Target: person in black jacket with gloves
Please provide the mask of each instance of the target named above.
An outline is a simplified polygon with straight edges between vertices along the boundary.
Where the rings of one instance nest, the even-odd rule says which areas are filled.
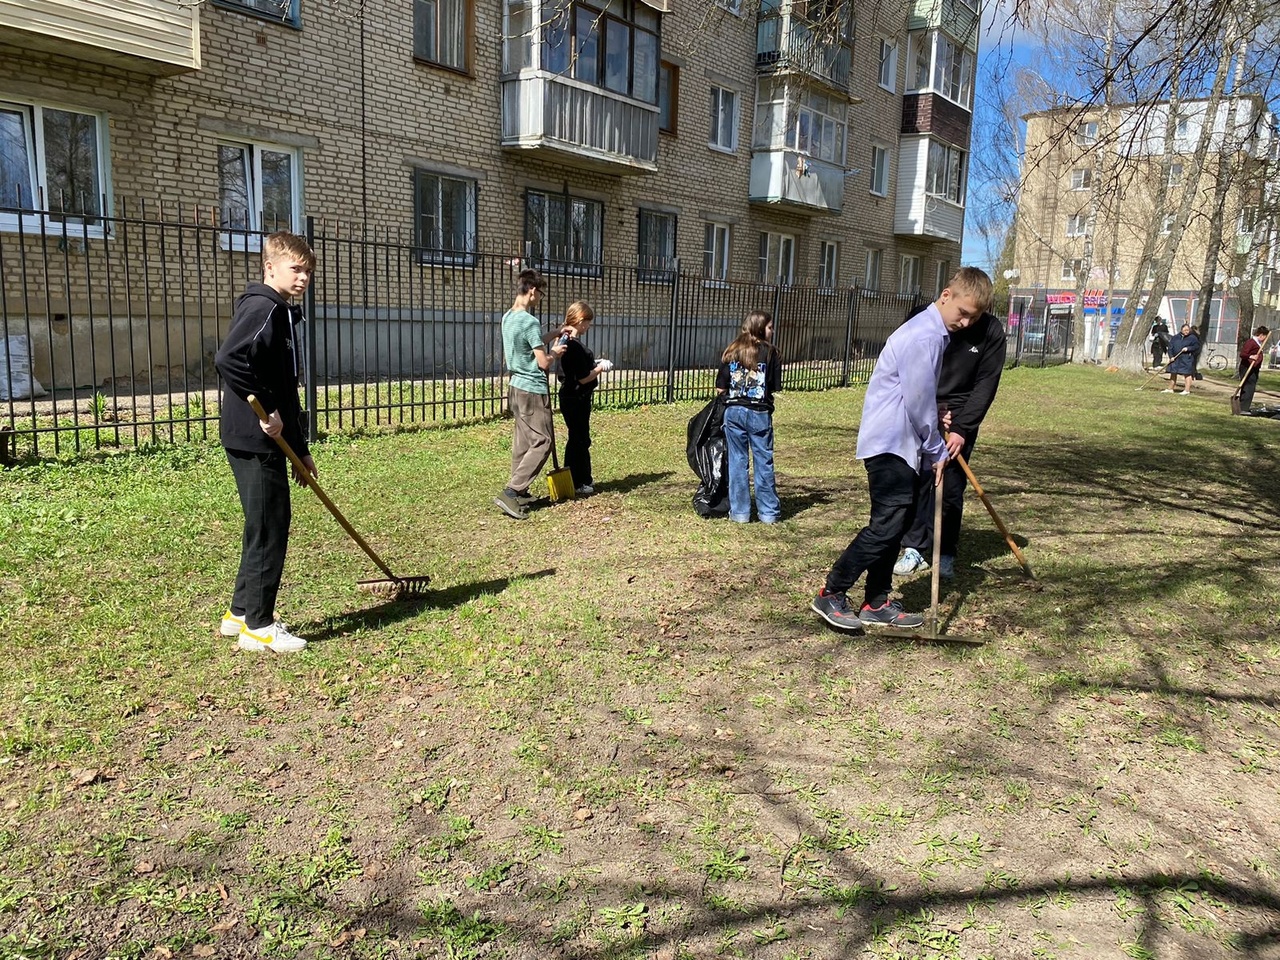
[[[972,454],[980,426],[994,399],[1004,367],[1006,355],[1006,337],[1004,327],[994,315],[985,312],[975,323],[960,332],[953,332],[943,357],[937,392],[940,419],[949,430],[946,441],[950,458],[944,470],[940,576],[953,577],[963,510],[964,495],[967,479],[955,456],[959,451],[967,462]],[[921,474],[917,489],[917,507],[914,524],[903,539],[904,552],[894,568],[894,574],[905,575],[928,567],[927,557],[932,555],[934,507],[933,474]]]
[[[240,649],[251,651],[297,652],[307,644],[273,617],[285,560],[291,515],[288,461],[273,439],[282,436],[314,477],[316,471],[302,426],[298,390],[301,361],[298,327],[304,318],[294,300],[305,292],[315,268],[315,255],[304,238],[284,230],[267,236],[263,243],[263,283],[251,283],[237,300],[230,329],[214,360],[224,382],[221,400],[220,434],[236,483],[245,518],[240,563],[230,608],[220,621],[222,636],[237,636]],[[254,394],[269,417],[261,422],[246,400]],[[308,481],[294,469],[294,480],[302,486]]]

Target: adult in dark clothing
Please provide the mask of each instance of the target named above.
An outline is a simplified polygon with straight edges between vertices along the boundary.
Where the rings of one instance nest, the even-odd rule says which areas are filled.
[[[1170,332],[1167,324],[1163,318],[1157,317],[1152,326],[1150,334],[1151,342],[1151,350],[1154,368],[1159,368],[1166,353],[1170,338]]]
[[[594,312],[585,301],[576,301],[567,308],[561,335],[566,349],[560,358],[560,381],[559,400],[567,431],[564,461],[572,476],[577,496],[586,496],[594,493],[591,449],[590,420],[593,395],[600,375],[612,369],[612,362],[602,358],[597,360],[592,351],[583,344],[581,339],[594,323]]]
[[[285,559],[291,516],[288,462],[273,438],[283,437],[313,477],[316,471],[301,424],[301,406],[298,394],[300,362],[297,328],[304,318],[294,299],[304,294],[314,272],[315,256],[304,238],[288,232],[276,232],[263,241],[264,282],[250,284],[237,302],[229,331],[214,360],[224,382],[221,399],[220,436],[233,472],[244,515],[241,556],[231,604],[220,624],[221,635],[238,637],[238,647],[251,651],[296,652],[307,644],[273,619]],[[246,400],[254,394],[269,417],[261,422]],[[308,480],[294,469],[294,480],[303,486]]]
[[[1239,410],[1246,414],[1251,410],[1252,402],[1256,389],[1259,371],[1265,351],[1265,345],[1269,336],[1269,329],[1265,326],[1258,326],[1250,339],[1243,344],[1239,353],[1237,376],[1241,378]]]
[[[1169,353],[1172,358],[1168,366],[1170,377],[1170,386],[1161,392],[1170,393],[1176,392],[1177,380],[1178,376],[1184,376],[1184,389],[1180,391],[1182,395],[1189,395],[1194,378],[1201,346],[1200,339],[1189,324],[1184,323],[1181,327],[1180,333],[1172,337],[1169,346]]]
[[[953,577],[962,520],[966,476],[955,457],[957,451],[968,461],[976,444],[979,428],[995,397],[1004,367],[1006,355],[1005,328],[993,314],[985,312],[970,327],[952,333],[943,357],[937,392],[937,400],[940,416],[950,413],[950,425],[947,440],[949,459],[943,475],[943,521],[941,535],[940,576]],[[927,567],[933,541],[934,489],[932,477],[925,475],[917,479],[917,504],[914,523],[903,539],[904,552],[893,570],[901,576]]]

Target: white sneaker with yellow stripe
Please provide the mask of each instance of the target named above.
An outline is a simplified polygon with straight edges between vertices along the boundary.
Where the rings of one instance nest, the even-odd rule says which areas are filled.
[[[281,622],[277,621],[267,626],[255,629],[243,625],[239,633],[238,643],[239,649],[255,652],[265,650],[270,650],[281,653],[302,651],[307,645],[307,641],[292,634]]]

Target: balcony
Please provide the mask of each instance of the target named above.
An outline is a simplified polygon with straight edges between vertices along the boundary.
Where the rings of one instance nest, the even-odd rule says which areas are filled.
[[[838,40],[827,40],[820,37],[809,23],[788,12],[774,14],[762,14],[757,24],[757,69],[760,74],[799,73],[827,84],[842,93],[847,93],[849,88],[851,48]]]
[[[569,78],[528,68],[516,76],[502,79],[502,147],[550,154],[559,162],[611,174],[643,174],[657,172],[658,108]]]
[[[180,4],[171,0],[0,0],[0,31],[13,46],[40,50],[159,76],[188,72],[200,68],[199,4]]]
[[[845,174],[842,167],[785,149],[757,150],[752,154],[749,185],[749,201],[754,204],[775,204],[795,212],[818,214],[839,214],[842,208]]]
[[[900,236],[914,236],[945,240],[958,243],[962,240],[965,207],[944,198],[920,193],[904,197],[899,196],[895,214],[894,234]]]

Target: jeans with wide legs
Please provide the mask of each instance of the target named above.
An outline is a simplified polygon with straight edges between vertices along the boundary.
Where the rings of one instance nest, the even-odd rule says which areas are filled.
[[[776,522],[780,516],[780,502],[777,494],[774,470],[772,413],[740,405],[726,405],[724,416],[724,429],[728,458],[730,519],[739,522],[749,522],[751,514],[751,493],[750,484],[753,461],[757,513],[761,522],[769,523]]]
[[[593,478],[591,452],[590,417],[592,410],[592,393],[562,389],[559,396],[561,411],[566,425],[567,435],[563,465],[570,470],[575,487],[593,486]]]
[[[961,527],[967,478],[957,459],[951,459],[944,470],[943,489],[943,511],[941,555],[956,557]],[[931,469],[917,475],[917,497],[914,521],[902,541],[902,547],[916,549],[927,560],[931,559],[933,542],[934,498],[934,476]],[[977,431],[965,440],[961,453],[967,463],[970,459],[977,439]]]
[[[231,605],[231,612],[242,617],[250,629],[268,626],[273,622],[276,600],[284,567],[291,516],[290,490],[287,461],[282,452],[263,454],[227,450],[227,455],[235,480],[244,515],[241,558]]]
[[[527,492],[531,483],[551,455],[552,441],[552,417],[549,394],[533,393],[512,386],[509,391],[508,405],[515,421],[511,474],[508,486],[512,491],[523,494]]]
[[[914,519],[917,472],[901,458],[892,454],[880,454],[865,460],[871,505],[869,521],[839,557],[829,573],[825,585],[827,592],[847,592],[865,571],[866,575],[864,602],[876,606],[883,604],[892,586],[892,572],[904,534]]]

